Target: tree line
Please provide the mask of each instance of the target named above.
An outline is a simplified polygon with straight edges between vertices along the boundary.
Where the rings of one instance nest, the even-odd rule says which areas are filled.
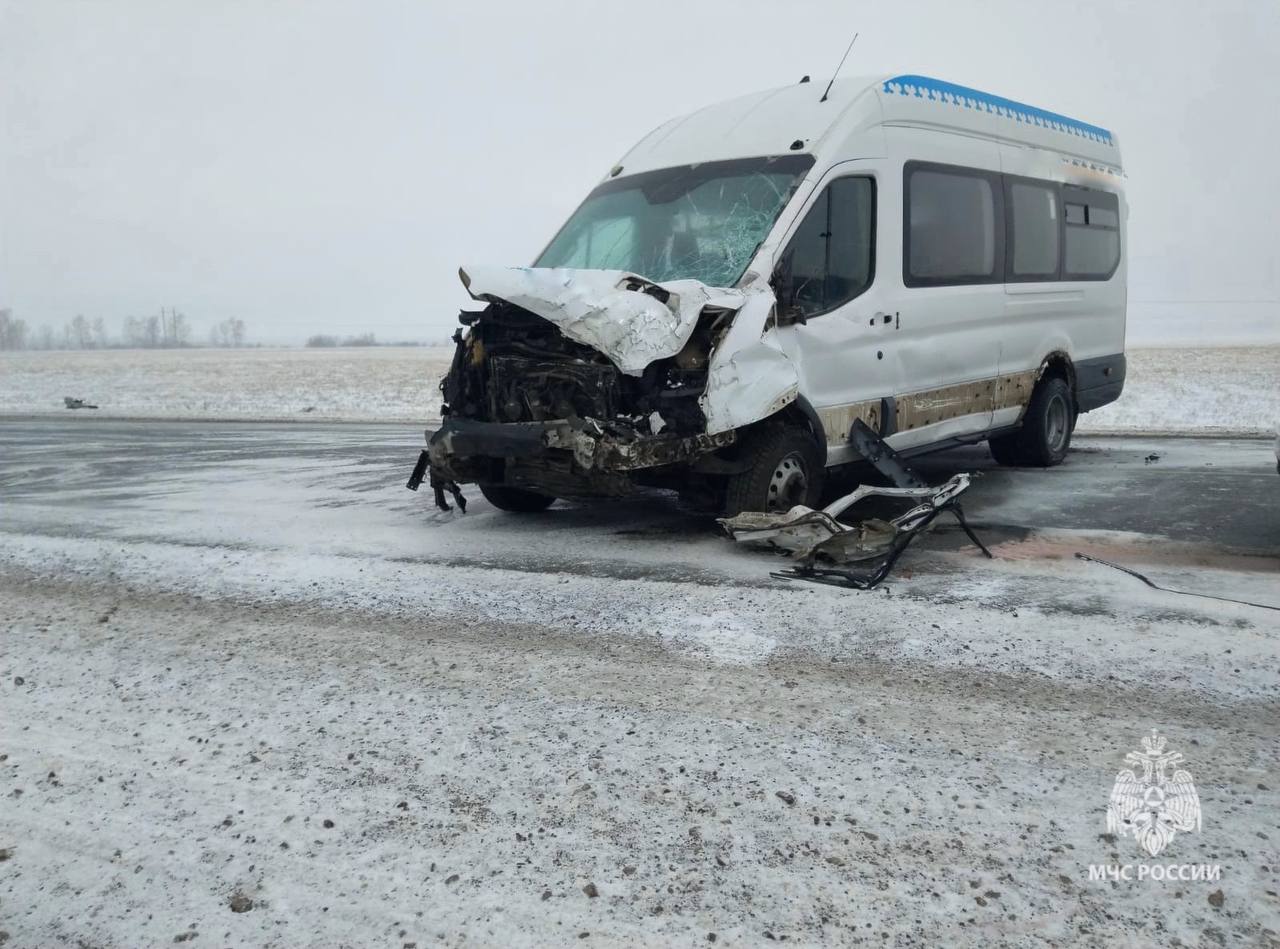
[[[335,335],[319,334],[308,337],[304,345],[310,348],[378,346],[375,335],[370,333],[340,337]]]
[[[15,317],[11,309],[0,308],[0,350],[57,349],[78,350],[116,348],[185,348],[202,344],[193,341],[193,328],[186,315],[176,308],[162,308],[158,314],[142,317],[131,316],[124,319],[117,334],[110,334],[102,317],[87,318],[79,314],[59,328],[46,325],[36,328],[29,326],[25,320]],[[216,323],[210,330],[205,345],[226,348],[238,348],[246,345],[247,330],[244,320],[230,318]]]

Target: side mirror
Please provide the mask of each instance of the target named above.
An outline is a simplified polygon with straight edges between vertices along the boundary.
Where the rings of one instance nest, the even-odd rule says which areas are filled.
[[[775,294],[775,302],[778,325],[807,324],[807,319],[803,311],[794,304],[794,283],[791,273],[790,258],[788,257],[780,261],[770,281]]]

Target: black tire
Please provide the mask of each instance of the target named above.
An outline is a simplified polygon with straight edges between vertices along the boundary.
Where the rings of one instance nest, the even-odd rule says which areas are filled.
[[[545,510],[557,499],[529,490],[502,485],[481,483],[479,487],[482,494],[491,504],[504,511],[516,513],[537,513]]]
[[[988,440],[988,445],[991,455],[997,463],[1003,466],[1017,466],[1019,462],[1017,432],[1011,434],[995,437]]]
[[[1060,464],[1065,458],[1068,451],[1076,419],[1071,387],[1064,379],[1055,376],[1042,380],[1035,390],[1018,432],[989,440],[989,447],[995,460],[1002,465],[1034,467],[1051,467]]]
[[[725,492],[725,516],[732,516],[745,511],[786,512],[799,503],[816,508],[820,500],[825,472],[825,459],[818,443],[808,431],[783,424],[769,424],[747,434],[740,445],[741,458],[749,462],[748,469],[730,477]]]

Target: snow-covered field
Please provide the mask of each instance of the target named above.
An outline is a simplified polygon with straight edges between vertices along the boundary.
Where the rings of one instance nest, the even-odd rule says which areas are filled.
[[[444,347],[375,348],[355,349],[291,349],[0,353],[0,415],[71,414],[62,406],[65,395],[98,403],[98,415],[108,417],[420,421],[438,417],[440,402],[438,382],[447,369],[452,350]],[[1119,402],[1080,419],[1083,432],[1135,432],[1256,433],[1272,431],[1280,415],[1280,346],[1215,349],[1177,348],[1130,350],[1127,389]]]
[[[438,384],[450,364],[451,347],[363,347],[341,348],[138,350],[0,353],[0,414],[71,414],[63,405],[64,397],[82,398],[100,406],[96,414],[103,417],[236,419],[420,421],[438,416],[441,399]]]
[[[1117,402],[1081,417],[1079,425],[1081,432],[1274,433],[1280,420],[1280,345],[1216,349],[1184,348],[1130,349],[1125,391]]]

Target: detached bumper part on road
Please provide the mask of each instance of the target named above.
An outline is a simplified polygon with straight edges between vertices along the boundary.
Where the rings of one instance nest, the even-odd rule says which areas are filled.
[[[436,492],[436,505],[448,510],[441,491],[448,490],[460,500],[459,484],[481,482],[545,490],[560,496],[627,494],[634,485],[628,473],[688,462],[735,441],[734,432],[688,435],[623,435],[607,432],[595,419],[565,419],[537,422],[496,423],[463,419],[446,419],[438,430],[426,432],[428,448],[422,452],[406,487],[416,490],[427,476]]]

